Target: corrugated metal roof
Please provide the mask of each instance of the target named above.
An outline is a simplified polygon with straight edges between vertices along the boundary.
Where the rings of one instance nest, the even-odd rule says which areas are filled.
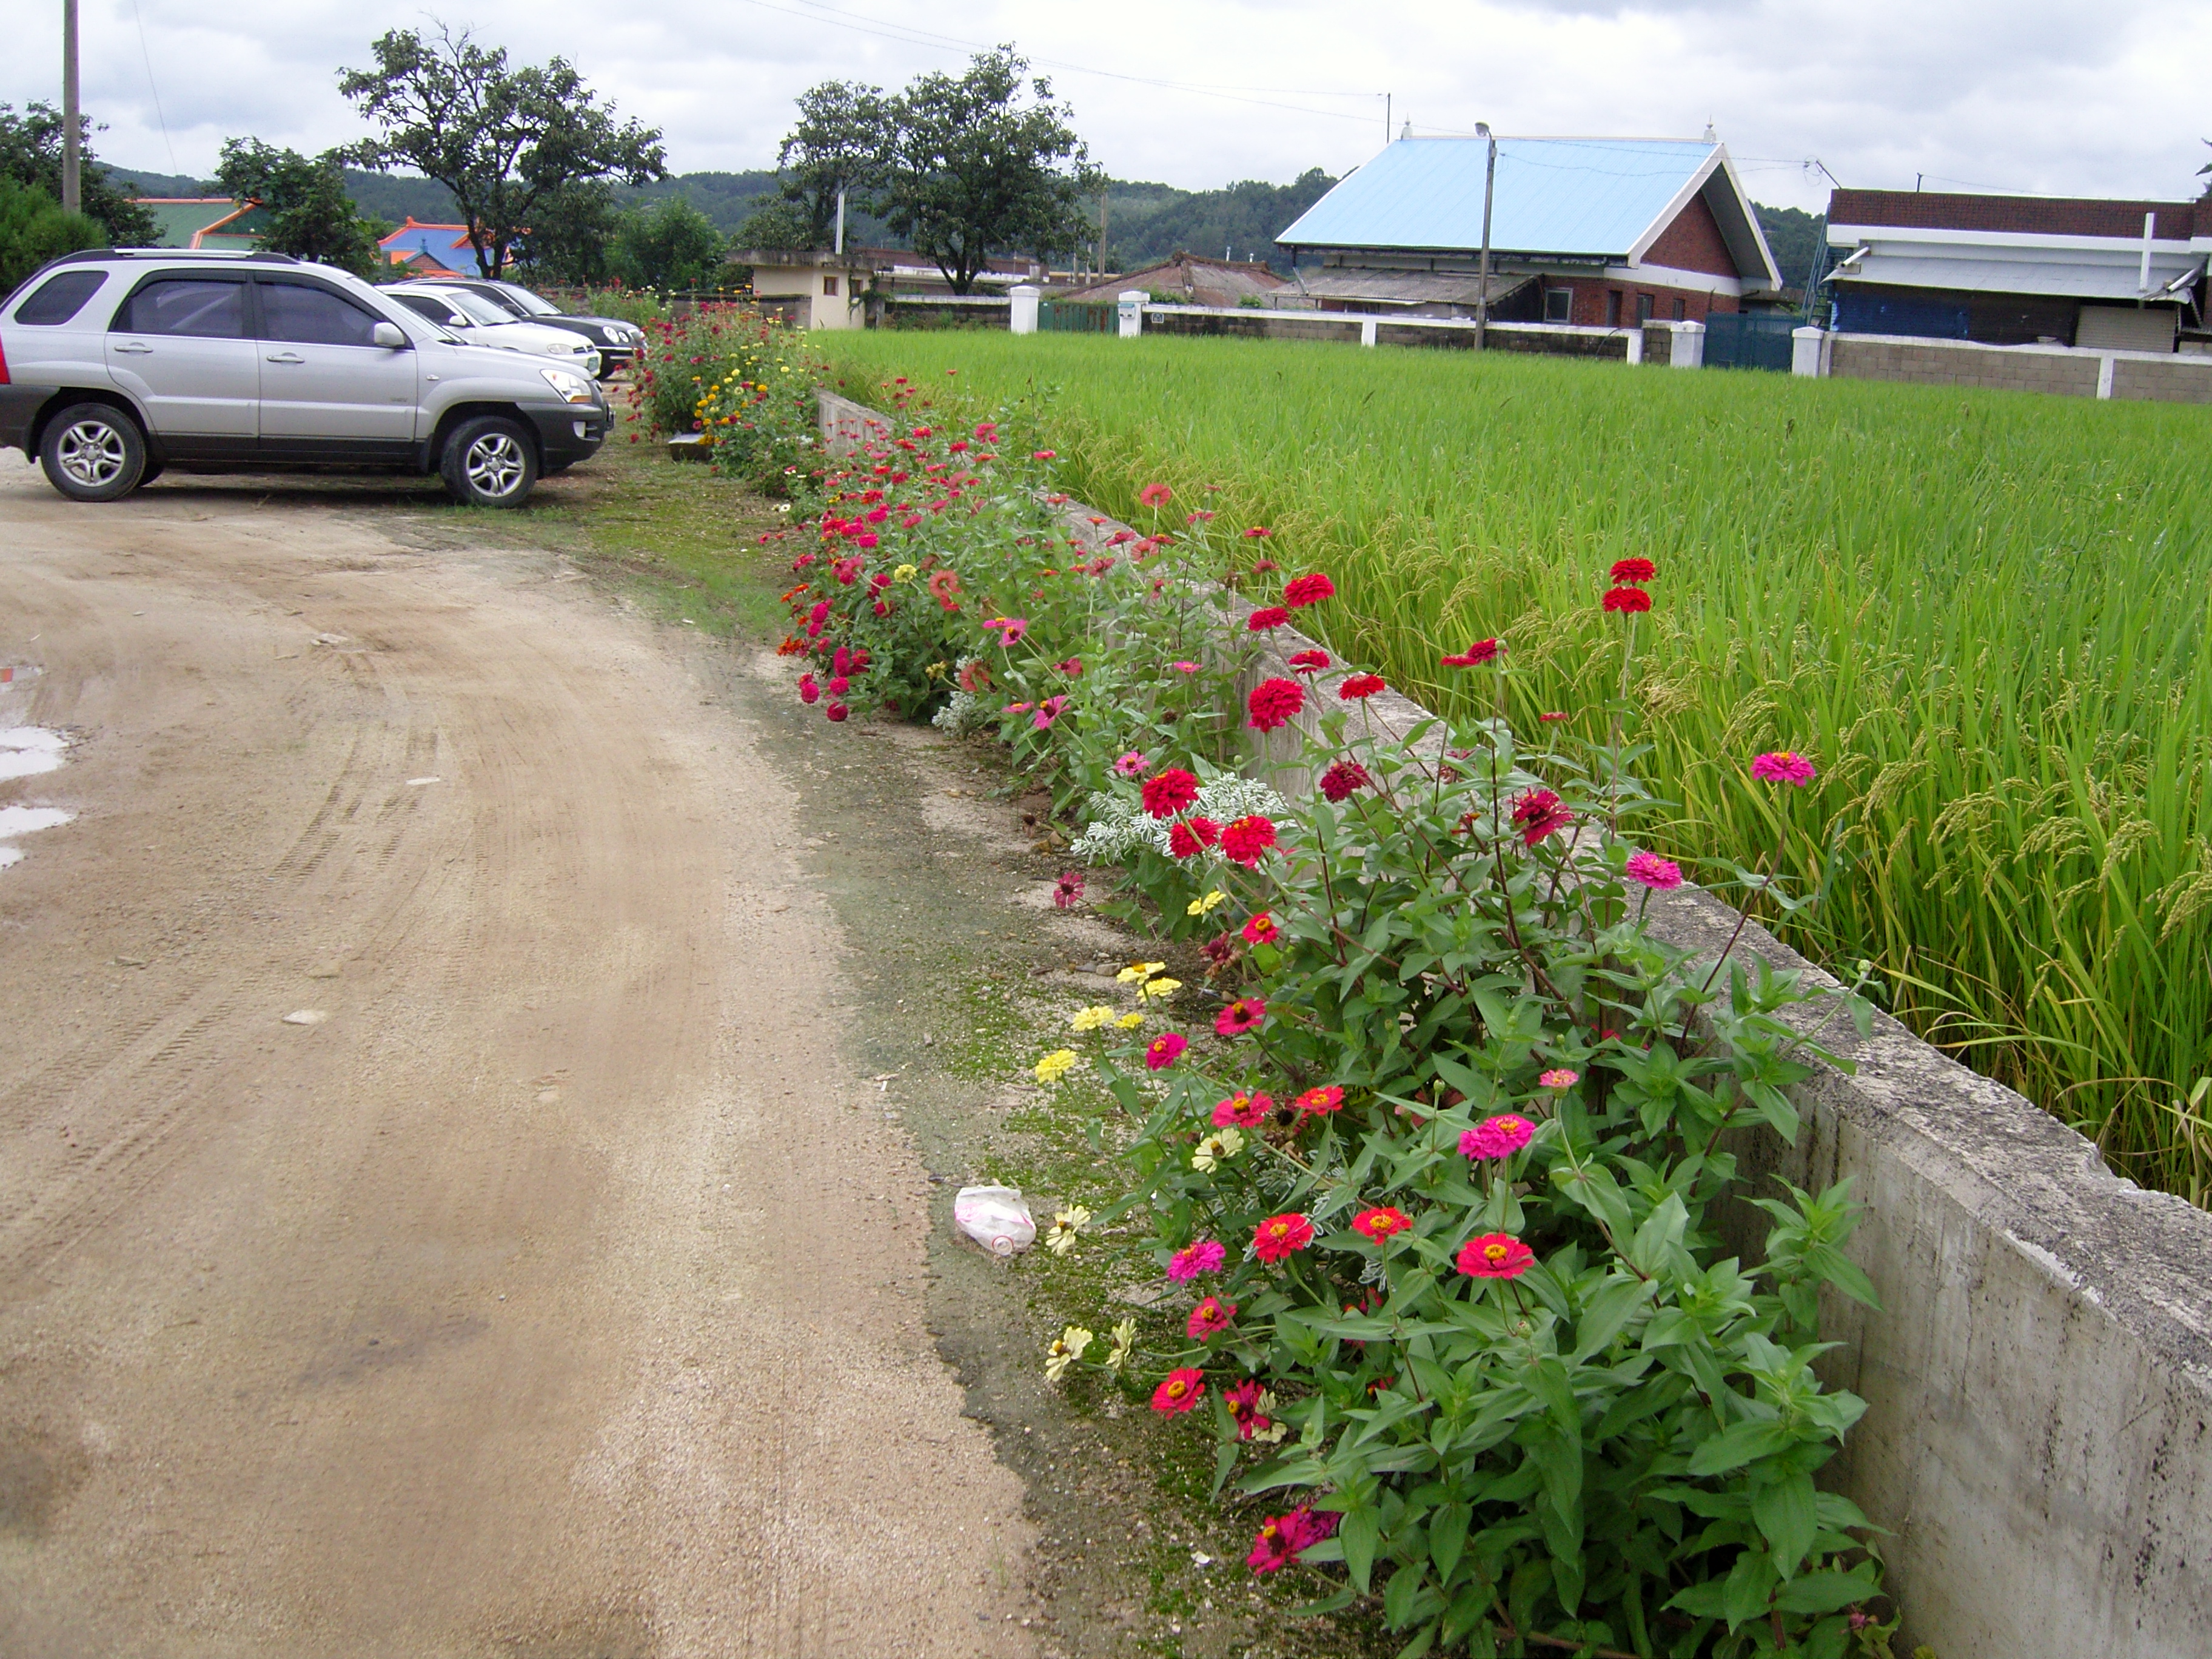
[[[1924,256],[1918,247],[1894,253],[1878,246],[1850,271],[1838,274],[1838,282],[1964,292],[2045,295],[2067,298],[2136,301],[2141,265],[2137,259],[1986,258]],[[2151,285],[2154,291],[2202,264],[2202,257],[2154,253]]]
[[[1490,240],[1494,251],[1622,258],[1719,150],[1717,143],[1671,140],[1500,138]],[[1342,181],[1276,240],[1283,245],[1334,247],[1473,250],[1480,246],[1487,143],[1480,138],[1411,138],[1398,140]]]
[[[1363,300],[1407,305],[1430,303],[1477,305],[1482,287],[1476,274],[1401,272],[1350,267],[1325,267],[1302,270],[1300,285],[1307,295],[1317,299]],[[1493,306],[1536,279],[1525,274],[1506,274],[1493,270],[1489,279],[1489,301]]]

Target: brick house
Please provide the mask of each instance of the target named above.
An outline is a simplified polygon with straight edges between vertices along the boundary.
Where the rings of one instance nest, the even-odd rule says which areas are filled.
[[[1494,319],[1618,327],[1650,320],[1692,320],[1741,309],[1747,298],[1778,292],[1781,281],[1753,208],[1723,144],[1709,140],[1499,138],[1492,212],[1489,313]],[[1344,179],[1275,240],[1293,256],[1293,281],[1310,301],[1325,310],[1462,317],[1475,313],[1488,146],[1482,138],[1407,137],[1397,141]]]
[[[1832,327],[1838,331],[1960,339],[1997,344],[2050,344],[2172,352],[2184,331],[2202,330],[2207,257],[2212,255],[2212,203],[2104,200],[1837,189],[1828,209]]]

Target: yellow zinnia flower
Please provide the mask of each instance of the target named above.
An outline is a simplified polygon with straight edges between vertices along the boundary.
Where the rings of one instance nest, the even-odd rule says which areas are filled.
[[[1145,1017],[1141,1012],[1132,1012],[1122,1016],[1114,1022],[1117,1029],[1126,1030],[1136,1029],[1143,1024]]]
[[[1048,1054],[1036,1064],[1035,1075],[1041,1083],[1050,1085],[1057,1082],[1079,1063],[1079,1056],[1073,1050],[1064,1048]]]
[[[1070,1024],[1073,1029],[1079,1032],[1087,1032],[1097,1030],[1112,1021],[1115,1016],[1112,1008],[1103,1006],[1094,1006],[1078,1011],[1071,1018]]]
[[[1208,892],[1200,898],[1192,900],[1187,907],[1187,915],[1193,917],[1202,916],[1208,914],[1216,907],[1225,901],[1228,896],[1224,891],[1215,890]]]
[[[1124,984],[1139,983],[1163,971],[1166,964],[1158,962],[1133,963],[1120,971],[1116,976],[1117,981]]]
[[[1138,987],[1138,994],[1143,998],[1164,999],[1181,988],[1182,981],[1170,977],[1162,976],[1147,981]]]

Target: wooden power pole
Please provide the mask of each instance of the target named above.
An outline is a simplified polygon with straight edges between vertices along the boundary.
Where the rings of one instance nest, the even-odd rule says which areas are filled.
[[[64,44],[63,81],[64,123],[62,183],[62,208],[72,215],[81,211],[80,172],[81,168],[79,71],[78,67],[79,0],[64,0]]]

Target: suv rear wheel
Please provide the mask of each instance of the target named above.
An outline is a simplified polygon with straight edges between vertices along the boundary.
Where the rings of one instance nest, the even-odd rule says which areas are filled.
[[[108,404],[88,403],[68,407],[46,424],[40,447],[41,465],[49,482],[64,495],[79,501],[103,502],[116,500],[137,488],[146,477],[148,459],[144,437],[132,417]]]
[[[507,507],[520,507],[532,491],[538,472],[535,448],[520,423],[503,416],[486,416],[468,420],[455,428],[448,438],[441,459],[441,473],[450,494],[462,504]]]

